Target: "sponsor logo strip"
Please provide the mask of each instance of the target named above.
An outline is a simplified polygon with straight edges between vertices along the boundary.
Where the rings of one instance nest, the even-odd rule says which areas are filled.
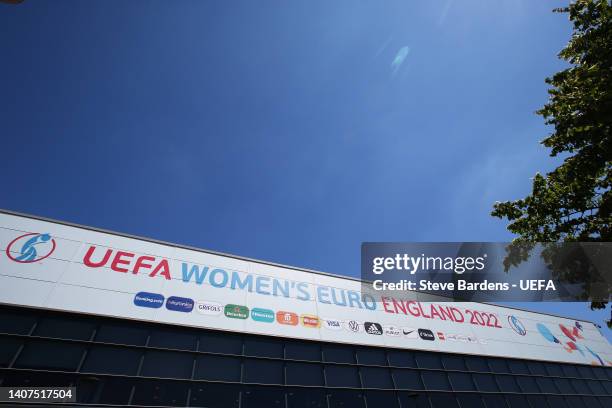
[[[168,310],[188,313],[192,311],[194,307],[194,302],[191,298],[187,298],[172,296],[167,299],[166,303],[166,307]]]
[[[155,293],[143,292],[138,292],[135,296],[133,301],[135,305],[140,307],[157,308],[161,308],[164,302],[164,296],[160,294]]]
[[[247,319],[249,315],[249,308],[243,305],[227,304],[224,309],[224,313],[226,317],[230,318],[239,319]]]

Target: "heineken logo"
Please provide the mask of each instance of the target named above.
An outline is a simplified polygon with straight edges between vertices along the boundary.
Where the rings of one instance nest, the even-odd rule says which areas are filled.
[[[230,318],[241,319],[247,319],[249,315],[249,308],[245,306],[232,304],[227,304],[224,309],[224,313],[226,317]]]

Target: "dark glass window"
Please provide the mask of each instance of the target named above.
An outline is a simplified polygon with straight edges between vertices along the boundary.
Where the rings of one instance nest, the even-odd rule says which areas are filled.
[[[385,391],[369,390],[365,392],[365,396],[367,403],[367,407],[380,407],[399,408],[398,401],[395,391]]]
[[[612,397],[597,397],[602,407],[605,408],[612,406]]]
[[[94,373],[136,375],[142,354],[142,350],[107,346],[93,346],[88,351],[81,372]]]
[[[328,362],[349,363],[355,363],[355,354],[353,348],[345,345],[323,344],[323,353],[324,361]]]
[[[356,351],[358,364],[365,365],[375,365],[386,366],[387,362],[385,352],[383,349],[377,348],[358,348]]]
[[[356,390],[350,390],[332,389],[328,390],[329,402],[329,408],[346,408],[350,407],[361,408],[365,408],[365,402],[363,396],[361,392]]]
[[[179,406],[185,406],[187,397],[188,388],[188,384],[182,382],[172,381],[142,380],[137,382],[132,402],[134,405]]]
[[[473,356],[465,356],[464,358],[467,366],[470,371],[485,372],[489,372],[490,369],[485,358],[481,357]]]
[[[285,401],[283,389],[274,387],[260,387],[252,386],[245,389],[242,394],[242,402],[241,407],[245,408],[280,407],[285,407]]]
[[[592,369],[597,379],[607,380],[608,378],[605,372],[606,369],[602,367],[592,367]]]
[[[200,335],[199,342],[199,351],[215,353],[242,355],[242,337],[239,335],[229,333],[213,332],[205,332]]]
[[[186,379],[191,378],[193,363],[193,356],[190,354],[168,351],[147,351],[144,357],[144,361],[142,367],[141,375],[150,377],[171,378],[181,378]]]
[[[324,389],[308,388],[296,388],[286,390],[286,395],[289,407],[294,408],[327,408],[326,393]]]
[[[522,391],[528,393],[539,393],[540,391],[538,386],[536,383],[536,378],[538,377],[524,376],[517,376],[516,379],[519,386]]]
[[[201,355],[196,358],[196,370],[195,368],[194,378],[199,379],[208,380],[225,381],[240,382],[241,370],[241,359],[237,357],[210,355]]]
[[[508,366],[507,361],[502,359],[492,358],[493,359],[489,359],[489,367],[490,365],[492,371],[496,373],[510,373],[510,370]]]
[[[457,394],[457,399],[461,408],[486,408],[479,394],[465,393],[467,394]],[[500,406],[496,408],[501,408]]]
[[[556,377],[560,377],[563,376],[563,371],[561,365],[553,363],[545,363],[545,365],[546,371],[548,375]]]
[[[590,408],[585,405],[585,404],[583,399],[579,396],[566,396],[565,399],[567,403],[567,405],[573,408]]]
[[[238,408],[239,404],[239,395],[241,387],[233,385],[216,383],[208,383],[200,382],[191,385],[191,391],[190,404],[191,406],[212,408]]]
[[[28,334],[36,321],[36,317],[31,313],[24,311],[5,309],[0,309],[0,333],[23,334]]]
[[[570,377],[579,378],[580,376],[577,369],[574,365],[573,365],[566,364],[562,365],[562,370],[564,374],[566,377]]]
[[[407,392],[399,392],[399,397],[402,408],[431,408],[427,394],[423,393]]]
[[[547,395],[546,398],[548,405],[552,408],[569,408],[564,397],[560,396],[551,395]]]
[[[525,397],[525,396],[518,394],[508,394],[510,395],[506,395],[506,400],[510,408],[522,408],[529,407],[528,403]]]
[[[245,346],[244,350],[246,356],[252,356],[276,358],[283,358],[283,343],[277,339],[260,337],[247,337],[244,342]]]
[[[56,341],[32,340],[27,342],[24,348],[20,354],[14,366],[18,368],[32,368],[53,370],[76,371],[85,350],[85,346],[79,344],[67,343]]]
[[[430,393],[430,400],[433,407],[438,408],[436,407],[453,408],[459,408],[458,402],[453,394],[439,393]]]
[[[458,391],[470,391],[475,390],[475,386],[471,375],[467,373],[457,372],[449,372],[448,374],[449,380],[452,386],[453,390]]]
[[[404,367],[410,367],[415,368],[417,367],[416,362],[412,353],[407,351],[391,350],[387,352],[389,362],[391,366]]]
[[[612,382],[610,381],[602,381],[602,384],[606,390],[606,394],[611,395],[612,395]]]
[[[431,390],[451,390],[451,388],[447,376],[445,372],[437,371],[422,371],[421,373],[424,385],[426,389]]]
[[[7,367],[11,363],[23,341],[23,340],[18,338],[0,337],[0,367]]]
[[[572,379],[562,378],[554,378],[553,381],[556,385],[556,388],[562,392],[560,393],[567,394],[572,394],[577,392],[575,390],[571,384]]]
[[[582,365],[578,365],[577,368],[581,378],[595,378],[595,376],[590,366]]]
[[[587,385],[586,386],[586,381],[581,379],[572,379],[571,381],[574,388],[579,394],[589,394],[591,393]]]
[[[301,385],[320,386],[324,385],[322,366],[318,364],[291,362],[286,362],[285,372],[286,374],[286,385]]]
[[[495,377],[499,385],[501,391],[504,392],[520,392],[520,390],[518,386],[514,377],[509,375],[497,375]]]
[[[280,361],[257,359],[246,359],[244,362],[244,381],[249,383],[268,384],[283,384],[283,363]]]
[[[317,361],[321,361],[321,349],[319,344],[312,342],[304,342],[295,340],[297,341],[290,341],[285,343],[285,358],[290,359],[300,360]]]
[[[360,382],[357,367],[349,366],[327,365],[325,367],[325,375],[326,381],[328,386],[335,387],[360,387]]]
[[[486,407],[487,408],[506,408],[507,406],[506,402],[502,395],[496,394],[483,394],[482,397],[484,403]]]
[[[552,378],[544,377],[536,377],[536,381],[541,391],[541,392],[548,393],[559,393],[559,392],[555,386],[554,381]],[[562,392],[567,394],[567,391]]]
[[[44,317],[40,319],[32,335],[65,339],[84,340],[89,340],[91,337],[95,328],[95,323],[90,320],[85,320],[72,315],[70,318],[66,317]]]
[[[448,370],[457,370],[466,371],[467,367],[465,362],[462,356],[456,355],[452,355],[448,354],[443,356],[442,359],[444,367]]]
[[[508,360],[508,364],[511,372],[515,374],[530,374],[527,365],[524,361],[520,360]]]
[[[131,324],[116,322],[106,322],[101,324],[97,331],[95,338],[95,341],[109,343],[145,346],[148,335],[148,329]]]
[[[36,372],[26,372],[10,371],[5,373],[5,377],[2,386],[5,387],[32,387],[36,386],[57,387],[70,386],[73,380],[73,375],[60,374],[56,373]]]
[[[531,395],[526,395],[526,399],[527,399],[531,408],[549,408],[546,399],[544,395],[537,395],[529,394]]]
[[[196,337],[193,333],[176,330],[162,329],[158,329],[151,331],[148,346],[153,347],[173,349],[184,350],[195,350],[196,342]]]
[[[361,375],[364,388],[373,388],[392,389],[394,388],[389,369],[385,368],[371,367],[360,367]]]
[[[547,375],[547,373],[542,363],[538,361],[527,361],[527,363],[530,373],[534,375]]]
[[[594,380],[587,380],[587,384],[590,389],[591,389],[592,393],[592,394],[599,395],[606,395],[607,393],[603,386],[601,385],[600,381]]]
[[[435,353],[419,352],[415,354],[416,361],[420,369],[421,368],[441,369],[443,368],[439,353]]]
[[[417,370],[399,369],[393,369],[392,371],[393,377],[395,381],[396,387],[400,389],[421,390],[424,388],[420,374]]]
[[[473,378],[478,390],[481,391],[494,392],[498,392],[499,388],[495,380],[493,375],[487,374],[473,374]]]
[[[77,390],[77,402],[82,403],[118,405],[127,405],[129,401],[134,383],[132,380],[120,377],[108,377],[80,376],[76,384]]]

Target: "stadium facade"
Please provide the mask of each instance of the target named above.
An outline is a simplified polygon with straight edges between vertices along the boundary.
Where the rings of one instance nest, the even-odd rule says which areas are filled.
[[[0,212],[0,387],[53,386],[76,386],[79,405],[238,407],[460,407],[515,408],[612,407],[612,348],[593,323],[486,304],[471,303],[423,302],[413,299],[378,298],[360,293],[360,281],[316,272],[222,254],[4,211]]]

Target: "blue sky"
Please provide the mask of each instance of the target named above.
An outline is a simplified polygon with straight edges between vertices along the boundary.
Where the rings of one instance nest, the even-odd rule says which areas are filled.
[[[359,275],[359,250],[361,241],[503,241],[511,239],[504,222],[488,216],[494,201],[518,198],[529,192],[530,176],[553,168],[555,163],[538,143],[550,131],[534,113],[547,99],[545,77],[565,66],[555,56],[571,35],[567,17],[550,11],[566,2],[505,0],[497,2],[438,0],[429,2],[379,1],[246,2],[160,1],[27,1],[17,6],[0,4],[0,113],[4,191],[0,198],[0,208],[14,210],[208,249],[351,276]],[[596,314],[581,305],[569,304],[553,308],[559,313],[601,321],[609,311]]]

